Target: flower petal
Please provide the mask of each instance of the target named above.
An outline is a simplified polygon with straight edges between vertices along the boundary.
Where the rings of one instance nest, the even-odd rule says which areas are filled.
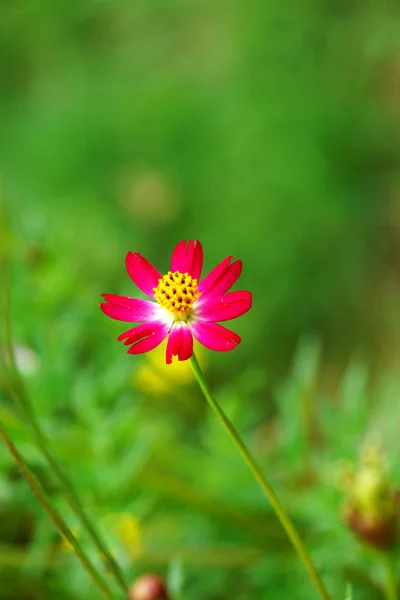
[[[118,338],[119,341],[125,340],[123,345],[131,345],[131,347],[128,351],[129,354],[138,354],[147,352],[153,349],[163,341],[168,333],[170,326],[169,324],[162,321],[150,321],[137,326],[121,334]]]
[[[234,332],[216,323],[207,322],[198,320],[200,321],[191,321],[189,325],[193,334],[199,342],[209,349],[224,352],[234,349],[241,341],[241,337]]]
[[[171,260],[171,271],[178,271],[182,273],[187,273],[195,279],[200,279],[203,261],[203,251],[201,243],[197,240],[195,241],[191,240],[187,243],[185,239],[179,243],[174,250]]]
[[[172,254],[171,261],[171,271],[173,272],[177,270],[182,272],[181,270],[186,260],[187,252],[186,248],[187,244],[187,240],[182,240],[184,241],[179,242],[175,248]]]
[[[162,277],[158,270],[146,259],[137,252],[133,253],[129,251],[126,257],[126,266],[128,273],[135,284],[146,294],[151,297],[154,297],[154,293],[153,288],[158,287],[158,280]]]
[[[110,294],[102,294],[102,296],[106,301],[106,303],[101,303],[100,306],[101,310],[108,316],[114,319],[122,321],[131,322],[147,321],[155,318],[159,307],[156,303],[145,300]]]
[[[194,304],[195,316],[204,321],[224,321],[236,318],[242,315],[250,309],[252,305],[252,294],[247,291],[236,291],[221,295],[208,297],[201,303],[201,298]]]
[[[241,260],[237,260],[230,264],[230,260],[234,257],[230,256],[222,261],[201,281],[198,287],[198,291],[202,293],[203,297],[208,296],[214,296],[226,293],[229,289],[236,281],[240,275],[242,270],[242,264]]]
[[[173,356],[178,356],[178,360],[181,361],[187,360],[191,357],[193,350],[193,336],[187,324],[183,322],[176,322],[172,327],[168,339],[166,351],[166,363],[171,365]]]

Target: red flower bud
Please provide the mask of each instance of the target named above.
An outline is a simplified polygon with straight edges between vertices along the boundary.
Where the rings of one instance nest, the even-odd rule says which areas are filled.
[[[396,545],[398,537],[398,502],[395,495],[393,498],[393,510],[392,514],[377,516],[374,518],[369,518],[355,507],[348,505],[344,511],[344,519],[347,525],[360,540],[372,546],[381,550],[390,550]]]
[[[147,573],[137,578],[130,586],[128,592],[128,600],[168,600],[167,590],[163,579],[158,574],[152,573]]]
[[[348,496],[343,506],[343,520],[355,535],[362,541],[381,550],[391,550],[398,542],[398,524],[400,512],[399,494],[386,474],[386,468],[381,449],[377,444],[370,444],[362,451],[360,468],[347,477]]]

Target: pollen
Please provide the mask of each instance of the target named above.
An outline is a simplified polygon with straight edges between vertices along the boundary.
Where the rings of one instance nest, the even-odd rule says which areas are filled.
[[[198,280],[193,278],[187,273],[182,273],[178,271],[173,272],[169,271],[166,275],[159,279],[159,285],[153,289],[155,293],[154,297],[160,306],[178,315],[185,316],[191,309],[195,301],[202,293],[197,292]]]

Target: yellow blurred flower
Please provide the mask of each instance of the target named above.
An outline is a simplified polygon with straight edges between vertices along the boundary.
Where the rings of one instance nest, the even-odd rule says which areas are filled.
[[[171,365],[166,364],[165,356],[167,343],[166,341],[151,352],[147,354],[133,374],[133,383],[146,393],[159,394],[167,391],[171,391],[178,386],[190,384],[194,379],[193,372],[189,361],[178,361],[177,357],[173,357],[173,361]],[[200,344],[195,344],[194,349],[201,365],[204,371],[206,367],[205,353]]]
[[[114,537],[123,547],[126,553],[132,558],[136,559],[143,553],[143,539],[142,530],[139,519],[135,516],[129,513],[121,512],[123,513],[109,514],[100,520],[104,528],[111,532]],[[67,553],[74,553],[74,548],[67,539],[63,538],[60,544],[60,549]],[[78,526],[74,526],[70,528],[75,538],[79,540],[81,536],[80,531]]]
[[[139,519],[135,516],[129,513],[122,513],[107,515],[104,520],[105,525],[111,528],[112,531],[118,540],[123,546],[128,555],[132,558],[137,558],[143,553],[143,540],[142,531]]]

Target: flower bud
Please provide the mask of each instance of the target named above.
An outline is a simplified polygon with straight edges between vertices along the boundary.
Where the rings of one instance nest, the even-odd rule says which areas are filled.
[[[128,592],[128,600],[168,600],[168,596],[165,584],[162,578],[158,574],[152,573],[147,573],[137,578],[130,586]]]
[[[377,445],[370,445],[362,451],[360,468],[354,474],[350,483],[348,497],[343,506],[343,519],[348,526],[360,540],[381,550],[390,550],[397,543],[398,529],[398,521],[400,505],[398,492],[393,488],[387,475],[381,450]]]

